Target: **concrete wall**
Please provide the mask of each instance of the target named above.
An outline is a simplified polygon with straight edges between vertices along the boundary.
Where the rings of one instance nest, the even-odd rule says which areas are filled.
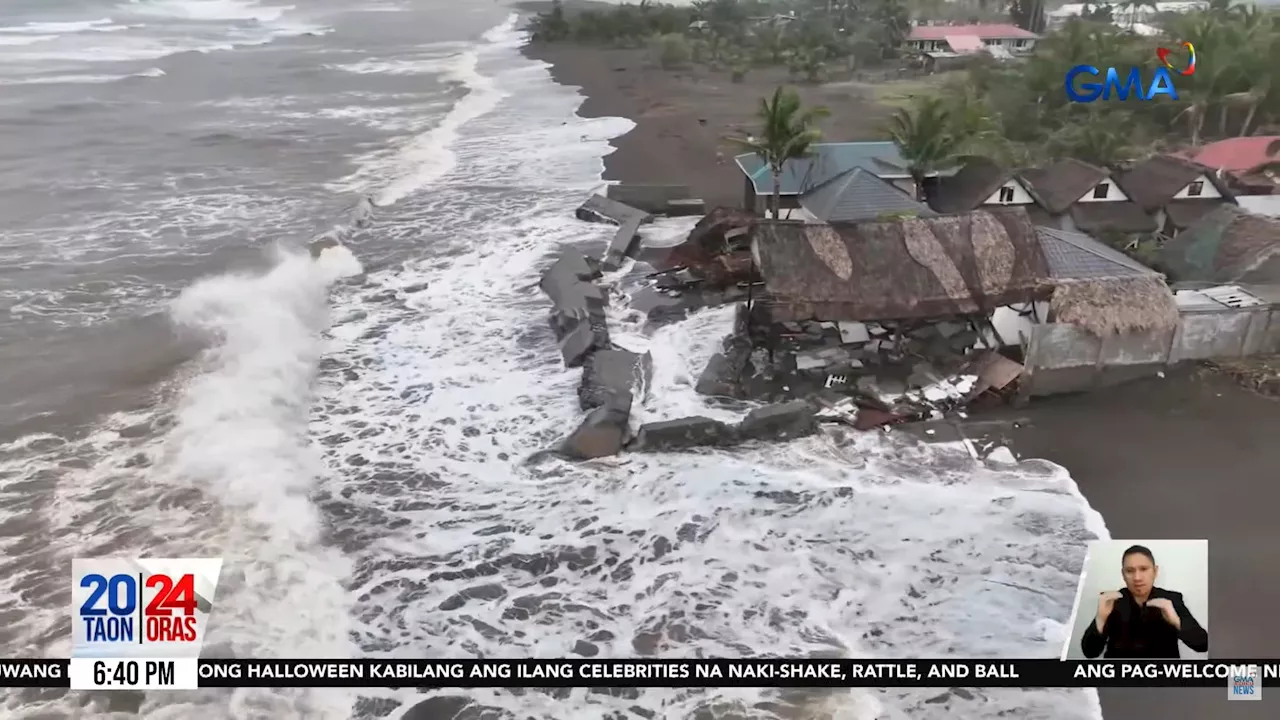
[[[1179,326],[1172,331],[1144,333],[1098,338],[1074,326],[1062,324],[1043,324],[1035,327],[1027,348],[1023,394],[1038,396],[1095,389],[1154,374],[1167,366],[1186,361],[1280,353],[1280,303],[1249,308],[1183,311]]]

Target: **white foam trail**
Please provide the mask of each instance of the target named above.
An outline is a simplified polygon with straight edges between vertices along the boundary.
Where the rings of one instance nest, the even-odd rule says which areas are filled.
[[[109,32],[127,29],[126,26],[116,25],[111,18],[102,18],[97,20],[64,22],[32,22],[19,26],[0,26],[0,34],[15,34],[56,35],[86,31]]]
[[[469,122],[492,111],[507,94],[504,90],[499,89],[492,79],[478,71],[479,55],[477,50],[470,50],[458,56],[453,67],[446,74],[447,79],[463,83],[468,88],[468,94],[455,105],[438,126],[411,141],[401,152],[402,167],[398,177],[377,193],[375,201],[380,205],[392,204],[418,189],[450,173],[455,168],[456,156],[450,147],[457,138],[460,128]],[[519,35],[515,30],[519,15],[511,14],[505,23],[485,33],[484,38],[488,43],[519,42]]]
[[[124,7],[133,14],[204,21],[237,20],[252,20],[264,23],[278,21],[286,12],[295,9],[294,5],[281,6],[264,6],[256,2],[240,0],[132,0]]]

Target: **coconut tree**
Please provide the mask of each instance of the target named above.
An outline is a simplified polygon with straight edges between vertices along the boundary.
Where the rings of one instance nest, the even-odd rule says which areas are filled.
[[[926,201],[925,179],[938,171],[952,166],[963,157],[968,138],[956,132],[952,114],[945,99],[938,97],[930,96],[920,98],[912,109],[900,108],[890,119],[887,128],[890,137],[897,146],[915,186],[917,200]]]
[[[756,154],[769,168],[772,176],[772,194],[770,208],[774,219],[780,219],[781,177],[787,160],[803,158],[809,155],[813,145],[821,139],[821,131],[814,126],[817,121],[829,115],[829,110],[821,106],[805,107],[796,90],[779,86],[771,98],[762,98],[757,113],[762,125],[759,137],[728,137],[726,141],[748,153]]]

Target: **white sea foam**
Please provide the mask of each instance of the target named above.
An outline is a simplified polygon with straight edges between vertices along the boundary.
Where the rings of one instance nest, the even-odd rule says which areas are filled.
[[[154,59],[183,52],[212,52],[268,43],[280,38],[306,34],[324,34],[330,28],[294,17],[295,5],[267,5],[249,0],[134,0],[116,7],[115,17],[81,21],[31,22],[24,25],[0,28],[0,57],[10,68],[7,74],[18,75],[32,65],[78,63],[126,62]],[[192,33],[191,23],[199,23],[200,33]]]
[[[127,29],[127,26],[117,24],[110,18],[102,18],[94,20],[57,22],[31,22],[18,26],[0,26],[0,34],[57,35],[80,32],[114,32]]]
[[[132,0],[121,8],[126,9],[130,14],[204,21],[249,20],[265,23],[277,21],[288,11],[295,9],[295,5],[269,5],[251,0]]]

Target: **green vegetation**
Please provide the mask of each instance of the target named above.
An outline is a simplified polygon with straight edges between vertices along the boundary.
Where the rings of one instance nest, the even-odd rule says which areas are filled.
[[[905,0],[809,0],[790,2],[768,2],[764,0],[704,0],[685,7],[648,2],[601,7],[583,7],[570,10],[557,0],[550,10],[535,17],[529,27],[534,42],[573,42],[623,48],[650,47],[664,68],[671,57],[689,57],[689,61],[729,70],[742,79],[750,67],[786,66],[799,81],[821,82],[834,70],[848,71],[894,58],[911,25]]]
[[[1073,157],[1100,165],[1112,165],[1161,151],[1223,138],[1269,131],[1280,119],[1280,15],[1251,6],[1218,4],[1201,13],[1163,15],[1156,20],[1166,37],[1143,37],[1104,21],[1076,19],[1041,40],[1030,58],[1020,63],[981,62],[943,84],[937,94],[957,121],[987,120],[974,134],[953,126],[948,132],[964,135],[972,148],[1010,163],[1032,164],[1063,157]],[[1195,76],[1174,76],[1179,101],[1158,98],[1150,103],[1136,99],[1070,103],[1063,88],[1065,73],[1075,65],[1090,65],[1103,70],[1114,66],[1122,76],[1138,66],[1146,85],[1154,75],[1157,46],[1171,47],[1178,39],[1193,42],[1199,59]]]
[[[762,124],[759,137],[725,138],[729,142],[746,152],[756,154],[772,169],[773,191],[771,202],[771,211],[775,219],[780,218],[780,180],[783,167],[788,159],[808,156],[813,145],[821,140],[821,132],[813,125],[816,121],[828,115],[829,111],[823,107],[804,107],[798,94],[793,89],[779,87],[771,99],[763,98],[757,114]]]
[[[742,82],[754,67],[787,67],[794,82],[823,82],[860,68],[899,63],[900,50],[911,16],[960,22],[1008,22],[1046,33],[1029,58],[1005,63],[984,55],[971,60],[963,70],[935,75],[905,73],[902,80],[876,88],[884,103],[909,108],[897,121],[916,116],[926,106],[947,124],[943,131],[967,152],[985,154],[1004,162],[1026,166],[1068,156],[1108,166],[1153,152],[1238,135],[1280,131],[1280,14],[1253,6],[1214,0],[1205,12],[1160,15],[1154,21],[1165,37],[1147,37],[1110,23],[1112,10],[1102,5],[1058,30],[1045,31],[1045,0],[704,0],[687,7],[646,2],[638,4],[567,9],[558,2],[530,24],[535,42],[562,41],[650,49],[655,62],[672,69],[699,64],[726,71],[734,82]],[[1136,66],[1147,84],[1158,64],[1154,49],[1183,40],[1193,42],[1199,59],[1195,76],[1174,76],[1179,100],[1070,103],[1062,87],[1067,70],[1079,64],[1116,69],[1123,75]],[[1151,6],[1149,0],[1119,0],[1117,8]]]

